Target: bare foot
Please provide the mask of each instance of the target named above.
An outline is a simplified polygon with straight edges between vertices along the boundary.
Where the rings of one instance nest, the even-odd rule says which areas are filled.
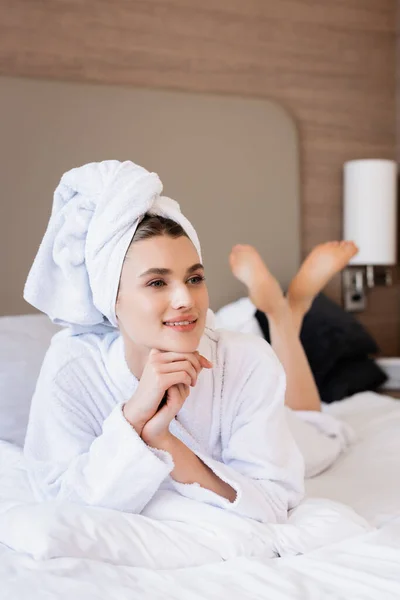
[[[250,245],[235,245],[232,249],[229,258],[231,269],[235,277],[241,281],[248,289],[248,295],[255,306],[260,310],[270,315],[286,305],[286,301],[281,288],[278,282],[269,271],[256,249]]]
[[[309,254],[301,266],[300,269],[290,284],[287,296],[292,310],[301,311],[304,315],[309,309],[315,296],[321,291],[332,277],[346,266],[350,260],[358,251],[357,245],[350,241],[334,241],[318,245]]]

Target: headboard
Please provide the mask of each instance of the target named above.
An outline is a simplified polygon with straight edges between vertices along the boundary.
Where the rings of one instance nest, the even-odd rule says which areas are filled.
[[[164,193],[178,201],[183,211],[197,229],[202,246],[212,308],[216,309],[244,294],[243,288],[231,275],[228,264],[229,249],[236,243],[252,243],[257,247],[273,272],[285,287],[298,267],[300,259],[300,217],[298,144],[295,124],[289,115],[276,103],[264,100],[141,89],[135,88],[0,77],[0,167],[1,171],[0,222],[0,315],[25,313],[34,311],[22,298],[23,285],[48,221],[54,189],[64,171],[87,162],[109,159],[132,160],[159,174],[164,184]]]

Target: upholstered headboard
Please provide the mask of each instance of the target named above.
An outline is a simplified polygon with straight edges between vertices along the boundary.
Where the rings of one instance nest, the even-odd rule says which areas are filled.
[[[25,279],[47,224],[52,202],[52,194],[63,172],[87,162],[109,159],[132,160],[159,174],[164,184],[164,193],[177,200],[198,231],[203,250],[212,308],[216,309],[243,294],[243,288],[229,273],[228,256],[231,246],[238,242],[255,244],[282,284],[286,285],[298,266],[300,258],[300,215],[298,142],[294,121],[280,106],[271,101],[132,88],[0,77],[0,167],[1,171],[0,222],[0,315],[33,312],[32,308],[23,301],[22,292]]]

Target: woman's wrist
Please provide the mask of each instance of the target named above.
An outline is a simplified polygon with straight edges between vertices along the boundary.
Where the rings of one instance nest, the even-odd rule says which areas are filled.
[[[168,452],[172,454],[172,451],[174,447],[174,440],[177,440],[168,430],[164,433],[156,436],[147,436],[143,431],[141,436],[144,442],[150,447]]]
[[[168,452],[172,457],[174,463],[174,467],[170,475],[177,483],[188,484],[198,483],[202,487],[211,491],[225,498],[230,502],[234,502],[237,495],[236,491],[227,483],[219,478],[199,457],[180,440],[168,431],[164,435],[151,439],[146,439],[142,438],[151,447]]]
[[[123,415],[126,420],[138,434],[140,437],[143,429],[146,423],[145,419],[138,414],[137,411],[132,410],[132,409],[129,405],[129,403],[125,403],[122,408]]]

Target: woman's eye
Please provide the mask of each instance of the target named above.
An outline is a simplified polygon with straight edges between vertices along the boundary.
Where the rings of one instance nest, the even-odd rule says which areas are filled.
[[[198,284],[204,281],[205,279],[205,277],[203,276],[196,276],[189,279],[188,282],[192,284]]]
[[[155,280],[157,281],[153,281],[148,284],[151,287],[160,288],[164,286],[165,284],[165,282],[161,280]]]

